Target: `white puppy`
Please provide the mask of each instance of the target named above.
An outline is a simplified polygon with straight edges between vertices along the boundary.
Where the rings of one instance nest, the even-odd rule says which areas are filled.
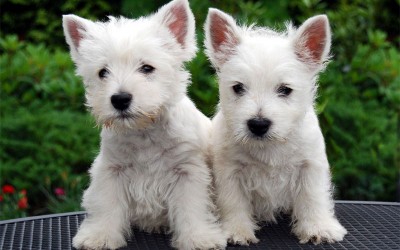
[[[194,56],[196,51],[194,18],[187,0],[174,0],[163,7],[153,15],[133,20],[112,17],[106,22],[93,22],[74,15],[64,15],[63,24],[66,40],[70,47],[71,56],[77,67],[77,74],[82,77],[85,85],[87,104],[98,123],[102,127],[100,152],[90,169],[91,181],[89,188],[85,191],[82,204],[88,214],[73,241],[74,248],[98,249],[107,248],[115,249],[126,245],[125,236],[129,236],[132,224],[146,231],[158,230],[166,225],[173,234],[173,246],[182,249],[194,249],[223,248],[226,244],[226,238],[211,211],[213,207],[210,197],[211,175],[207,165],[208,157],[208,147],[211,124],[210,120],[198,111],[186,94],[190,74],[184,70],[184,62],[189,60]]]
[[[244,245],[259,242],[254,233],[257,228],[257,221],[275,221],[275,216],[281,212],[291,212],[293,221],[293,231],[303,243],[310,241],[315,243],[341,241],[347,232],[334,216],[334,204],[331,196],[332,188],[329,166],[325,150],[324,141],[314,108],[317,74],[323,70],[329,57],[331,37],[328,19],[325,15],[316,16],[308,19],[298,30],[288,25],[286,33],[278,33],[270,29],[253,27],[238,27],[232,17],[216,9],[210,9],[205,26],[207,55],[217,71],[219,81],[220,103],[218,112],[213,120],[212,139],[214,157],[213,161],[216,180],[217,204],[222,217],[223,228],[230,233],[230,242]]]

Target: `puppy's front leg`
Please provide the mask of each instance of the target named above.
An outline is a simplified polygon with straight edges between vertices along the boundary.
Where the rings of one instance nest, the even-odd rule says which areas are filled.
[[[338,221],[334,215],[334,204],[331,195],[331,183],[328,163],[326,159],[321,161],[310,161],[304,162],[301,166],[298,185],[294,200],[292,217],[294,222],[293,232],[297,235],[300,240],[300,243],[306,243],[311,240],[314,244],[318,244],[322,242],[328,242],[330,243],[343,240],[343,238],[347,231]]]
[[[125,182],[119,176],[117,167],[114,169],[110,166],[103,164],[101,159],[97,159],[94,163],[90,171],[91,175],[91,183],[88,189],[85,191],[82,204],[89,216],[84,220],[79,229],[77,234],[73,240],[73,247],[80,249],[116,249],[126,245],[125,235],[129,235],[130,231],[129,219],[127,215],[128,207],[128,200],[126,190],[124,190]]]
[[[239,165],[236,169],[236,163],[228,162],[216,161],[214,166],[215,170],[217,199],[217,206],[220,212],[222,220],[223,228],[229,235],[228,241],[233,244],[248,245],[251,243],[255,243],[259,242],[254,233],[254,231],[258,228],[252,217],[252,211],[250,198],[250,194],[247,194],[240,182],[241,174]]]
[[[213,207],[210,195],[210,191],[211,178],[206,164],[185,164],[179,166],[174,169],[177,180],[168,201],[168,212],[171,228],[174,233],[173,238],[173,246],[181,250],[200,249],[223,249],[226,245],[226,237],[211,210]]]

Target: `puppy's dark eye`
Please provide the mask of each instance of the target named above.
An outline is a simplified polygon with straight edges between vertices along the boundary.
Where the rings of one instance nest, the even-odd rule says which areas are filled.
[[[145,74],[149,74],[153,72],[155,69],[153,66],[146,64],[142,66],[141,65],[140,72],[141,72]]]
[[[286,85],[281,85],[277,90],[278,95],[281,97],[285,97],[289,96],[292,92],[293,90]]]
[[[233,91],[238,95],[243,95],[245,91],[244,86],[242,83],[238,82],[237,83],[237,84],[233,86],[232,87]]]
[[[102,68],[98,73],[99,78],[102,79],[103,79],[108,76],[109,72],[107,68]]]

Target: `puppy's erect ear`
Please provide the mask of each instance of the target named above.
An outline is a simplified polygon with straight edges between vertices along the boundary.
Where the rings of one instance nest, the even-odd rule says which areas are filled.
[[[190,60],[195,54],[197,50],[195,38],[195,22],[193,14],[189,6],[188,0],[174,0],[160,8],[159,11],[155,14],[157,18],[160,18],[161,23],[167,28],[179,44],[184,51],[186,55],[185,60]]]
[[[210,8],[208,12],[207,21],[206,19],[205,28],[206,39],[205,42],[206,52],[209,58],[213,64],[217,69],[221,67],[229,58],[235,51],[236,46],[240,43],[240,39],[239,30],[234,19],[230,16],[223,12],[218,10],[219,9]]]
[[[89,26],[92,22],[86,19],[71,14],[69,15],[63,15],[63,24],[64,34],[66,38],[66,41],[70,47],[72,57],[73,57],[74,60],[79,54],[78,55],[78,50],[82,40],[83,39],[87,36],[87,33]]]
[[[326,15],[319,15],[310,18],[304,22],[296,32],[293,45],[297,56],[300,60],[308,64],[313,68],[320,68],[329,58],[329,54],[331,43],[331,33],[328,19]]]

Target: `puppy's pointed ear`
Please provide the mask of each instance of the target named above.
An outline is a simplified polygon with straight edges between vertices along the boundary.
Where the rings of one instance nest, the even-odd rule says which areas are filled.
[[[221,67],[229,58],[234,52],[241,39],[240,38],[239,29],[234,19],[230,16],[223,12],[218,10],[219,9],[209,8],[208,14],[205,25],[205,30],[206,38],[205,42],[206,52],[209,58],[212,63],[217,69]]]
[[[174,0],[160,8],[155,15],[161,21],[162,25],[166,27],[170,32],[184,51],[187,56],[186,60],[190,60],[195,54],[197,50],[195,36],[195,22],[193,14],[189,6],[188,0]]]
[[[296,32],[293,45],[297,56],[300,60],[306,63],[313,68],[320,69],[329,58],[329,54],[331,43],[331,33],[328,19],[326,15],[319,15],[310,18],[304,22]]]
[[[89,26],[92,22],[86,19],[70,14],[72,15],[63,15],[63,26],[64,34],[66,38],[66,41],[70,47],[71,55],[72,53],[73,58],[77,56],[78,56],[78,50],[81,44],[82,39],[83,39],[87,36],[86,34],[88,30]]]

